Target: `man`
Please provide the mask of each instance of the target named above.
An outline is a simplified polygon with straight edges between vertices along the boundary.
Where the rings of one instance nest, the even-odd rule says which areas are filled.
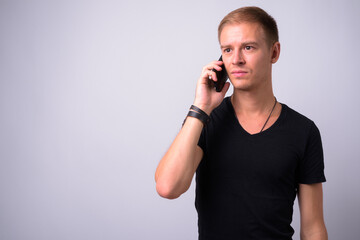
[[[223,240],[238,239],[261,239],[291,240],[294,232],[291,226],[294,200],[297,194],[300,209],[301,225],[301,240],[327,240],[327,233],[323,217],[322,194],[322,184],[325,180],[322,147],[320,133],[312,121],[283,104],[277,102],[272,89],[272,65],[278,61],[280,50],[276,21],[259,7],[244,7],[236,10],[228,14],[219,25],[218,34],[223,61],[214,61],[205,66],[198,81],[194,103],[182,128],[167,152],[160,162],[155,175],[157,192],[163,197],[171,199],[177,198],[188,189],[196,171],[196,207],[198,215],[199,239],[219,239]],[[214,70],[220,71],[224,66],[234,89],[232,96],[224,99],[225,94],[231,84],[227,82],[221,92],[216,92],[209,79],[217,80]]]

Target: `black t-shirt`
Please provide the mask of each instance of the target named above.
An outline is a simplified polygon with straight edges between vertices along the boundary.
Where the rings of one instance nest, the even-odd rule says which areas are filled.
[[[291,226],[293,211],[293,206],[299,183],[306,184],[317,183],[326,181],[324,174],[323,152],[319,130],[312,121],[283,104],[280,116],[274,124],[263,132],[251,135],[242,128],[237,119],[229,96],[212,113],[210,123],[204,128],[199,141],[199,145],[203,150],[204,156],[196,172],[196,198],[195,203],[198,214],[199,240],[225,240],[239,239],[249,240],[253,239],[270,240],[291,240],[294,231]]]

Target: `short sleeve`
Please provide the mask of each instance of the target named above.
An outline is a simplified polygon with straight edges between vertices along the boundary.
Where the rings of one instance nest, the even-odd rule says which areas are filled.
[[[206,140],[205,134],[206,136],[206,130],[205,126],[202,130],[198,143],[198,145],[203,151],[204,152],[205,152],[206,146],[206,142],[205,138]]]
[[[312,122],[308,136],[308,139],[306,144],[305,151],[303,157],[300,162],[298,179],[299,183],[306,184],[325,182],[326,180],[324,172],[324,157],[321,138],[319,130],[313,122]]]

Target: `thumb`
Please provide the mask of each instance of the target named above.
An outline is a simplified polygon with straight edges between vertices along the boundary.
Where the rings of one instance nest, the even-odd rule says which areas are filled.
[[[228,90],[230,86],[230,82],[226,82],[221,92],[222,93],[225,95]]]

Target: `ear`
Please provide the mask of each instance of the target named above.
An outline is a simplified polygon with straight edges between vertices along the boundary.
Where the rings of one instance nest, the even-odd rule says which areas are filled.
[[[281,43],[277,42],[275,43],[274,43],[271,49],[271,63],[273,63],[273,64],[277,62],[279,58],[280,54],[280,44]]]

